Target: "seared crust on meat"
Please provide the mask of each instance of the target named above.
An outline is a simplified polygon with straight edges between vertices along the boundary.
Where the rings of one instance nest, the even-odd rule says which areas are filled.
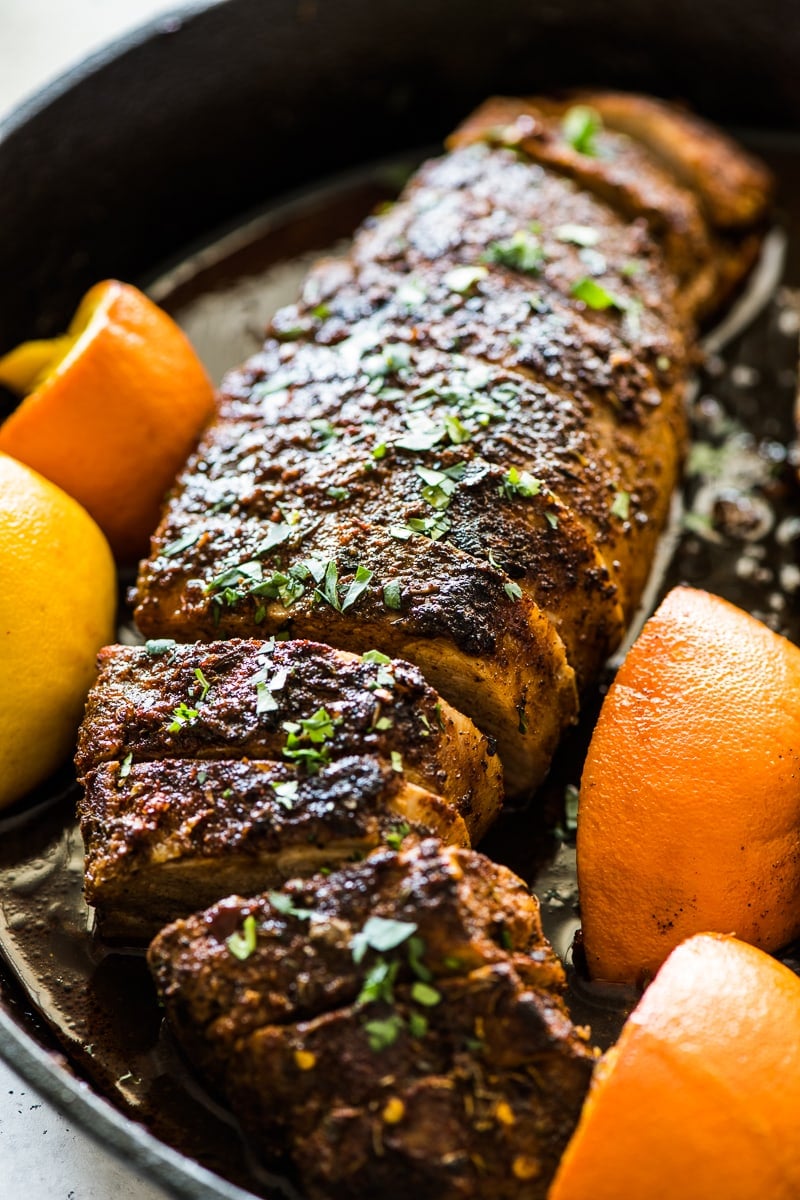
[[[87,902],[97,907],[104,937],[131,941],[153,936],[162,926],[234,892],[253,893],[367,856],[388,837],[397,843],[432,832],[449,844],[470,845],[464,819],[440,797],[416,786],[378,757],[345,757],[304,778],[289,764],[240,760],[199,760],[145,761],[123,767],[117,762],[102,764],[88,773],[79,812],[86,853],[85,886]]]
[[[328,878],[288,884],[278,896],[231,899],[163,931],[150,947],[149,962],[177,1037],[213,1084],[227,1097],[253,1141],[265,1153],[288,1150],[306,1191],[317,1196],[406,1195],[410,1180],[421,1195],[446,1198],[479,1194],[481,1185],[504,1197],[542,1197],[579,1113],[594,1055],[570,1023],[560,999],[564,973],[541,934],[537,902],[512,873],[477,854],[429,841],[397,854],[385,850]],[[252,921],[250,953],[235,957],[229,944]]]
[[[140,575],[137,620],[146,634],[185,639],[278,632],[318,639],[358,652],[370,644],[416,663],[434,686],[497,742],[510,792],[526,791],[540,782],[561,728],[576,716],[576,694],[620,641],[625,622],[637,608],[680,468],[686,434],[683,398],[698,317],[714,308],[747,268],[766,209],[766,177],[724,139],[719,139],[716,184],[700,169],[706,129],[654,102],[631,102],[627,114],[606,95],[582,143],[564,132],[571,101],[490,100],[451,139],[451,154],[422,166],[391,210],[365,223],[345,260],[323,262],[309,274],[300,302],[275,315],[265,348],[223,383],[219,416],[181,477]],[[739,185],[748,193],[737,224],[730,204]],[[683,152],[675,148],[682,132],[692,141]]]
[[[196,645],[174,644],[151,648],[114,646],[101,650],[99,675],[87,701],[87,714],[80,733],[76,765],[83,780],[101,763],[136,763],[169,759],[199,760],[249,758],[280,762],[288,750],[285,723],[308,720],[322,707],[330,719],[317,765],[355,755],[376,755],[388,761],[394,753],[407,781],[443,797],[468,824],[471,836],[478,837],[493,820],[501,801],[500,766],[485,739],[464,716],[452,710],[409,663],[368,661],[312,642],[261,642],[236,640]],[[303,763],[303,741],[291,761]]]

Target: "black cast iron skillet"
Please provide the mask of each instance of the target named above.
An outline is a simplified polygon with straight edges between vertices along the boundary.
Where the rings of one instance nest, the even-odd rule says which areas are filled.
[[[277,197],[343,170],[437,141],[485,95],[603,84],[687,99],[699,112],[725,124],[789,131],[800,127],[800,27],[792,0],[770,0],[755,7],[749,0],[674,0],[668,7],[637,0],[540,0],[491,0],[429,0],[423,5],[401,0],[222,0],[185,7],[117,43],[34,98],[0,125],[0,353],[29,336],[51,336],[65,327],[84,289],[108,276],[137,281],[151,279],[161,264]],[[85,1087],[69,1070],[20,997],[0,980],[0,1053],[39,1091],[137,1168],[181,1196],[241,1199],[247,1194],[164,1145]]]

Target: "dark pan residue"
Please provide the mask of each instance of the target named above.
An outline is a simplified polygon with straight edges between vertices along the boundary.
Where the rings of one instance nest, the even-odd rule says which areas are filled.
[[[265,1196],[286,1194],[286,1186],[256,1167],[230,1116],[198,1085],[170,1042],[142,954],[107,949],[91,933],[91,915],[82,898],[82,843],[74,821],[74,785],[67,772],[0,819],[0,997],[39,1042],[65,1055],[69,1068],[163,1140],[232,1181]],[[800,510],[793,410],[797,381],[800,269],[800,152],[794,144],[761,142],[754,147],[771,163],[784,187],[780,219],[789,237],[785,279],[753,323],[722,350],[711,353],[700,373],[692,408],[693,441],[682,504],[673,524],[675,547],[654,599],[680,581],[710,589],[744,607],[800,644]],[[153,285],[153,295],[179,318],[215,372],[254,350],[261,326],[276,306],[292,299],[312,256],[335,244],[372,208],[398,190],[398,172],[379,167],[269,212],[172,269]],[[585,984],[570,946],[579,923],[574,866],[574,803],[581,765],[599,706],[611,677],[611,670],[585,699],[582,722],[565,738],[541,797],[506,812],[481,847],[530,881],[542,900],[545,931],[570,965],[570,1005],[575,1021],[591,1023],[599,1045],[611,1044],[636,996],[602,992]],[[134,640],[129,611],[122,607],[121,640]],[[800,971],[796,946],[781,957]]]

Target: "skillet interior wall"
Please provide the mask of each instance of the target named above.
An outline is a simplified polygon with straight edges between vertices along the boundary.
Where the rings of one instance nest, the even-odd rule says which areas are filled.
[[[492,0],[430,0],[425,4],[388,0],[224,0],[193,6],[134,35],[21,108],[0,131],[0,352],[33,333],[46,337],[64,327],[81,293],[95,280],[111,275],[141,281],[164,258],[274,196],[348,166],[437,140],[487,94],[597,84],[627,87],[686,99],[708,116],[727,123],[796,128],[800,117],[800,31],[794,0],[770,0],[754,7],[749,0],[674,0],[669,6],[642,0]]]

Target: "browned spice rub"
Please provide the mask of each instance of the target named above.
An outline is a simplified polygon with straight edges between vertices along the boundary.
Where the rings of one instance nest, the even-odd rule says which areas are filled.
[[[99,677],[89,696],[76,761],[85,792],[78,806],[86,849],[86,895],[98,911],[105,936],[137,938],[232,891],[255,891],[365,855],[386,841],[433,834],[460,846],[478,840],[497,814],[502,798],[501,763],[484,736],[428,686],[415,666],[368,652],[364,659],[311,642],[262,642],[234,639],[224,643],[188,644],[165,642],[143,648],[113,646],[101,651]]]
[[[541,932],[537,902],[510,872],[473,852],[445,848],[432,840],[400,854],[384,851],[327,879],[291,883],[280,892],[247,901],[234,897],[197,916],[165,929],[150,948],[149,961],[172,1025],[187,1052],[230,1103],[253,1142],[264,1155],[288,1152],[304,1192],[312,1197],[395,1196],[409,1192],[437,1200],[489,1194],[516,1200],[542,1199],[579,1114],[591,1073],[593,1053],[569,1021],[561,999],[563,972]]]
[[[770,181],[761,167],[708,127],[658,101],[604,94],[570,101],[497,99],[486,103],[452,138],[450,154],[422,166],[391,210],[365,223],[346,259],[322,262],[309,274],[301,301],[276,315],[263,350],[223,383],[219,416],[180,478],[140,575],[137,620],[147,635],[186,639],[290,633],[360,652],[368,645],[416,663],[440,693],[496,741],[511,793],[530,789],[542,779],[560,732],[577,714],[577,692],[615,647],[638,602],[680,467],[685,431],[683,400],[697,319],[717,306],[749,267],[767,208]]]

